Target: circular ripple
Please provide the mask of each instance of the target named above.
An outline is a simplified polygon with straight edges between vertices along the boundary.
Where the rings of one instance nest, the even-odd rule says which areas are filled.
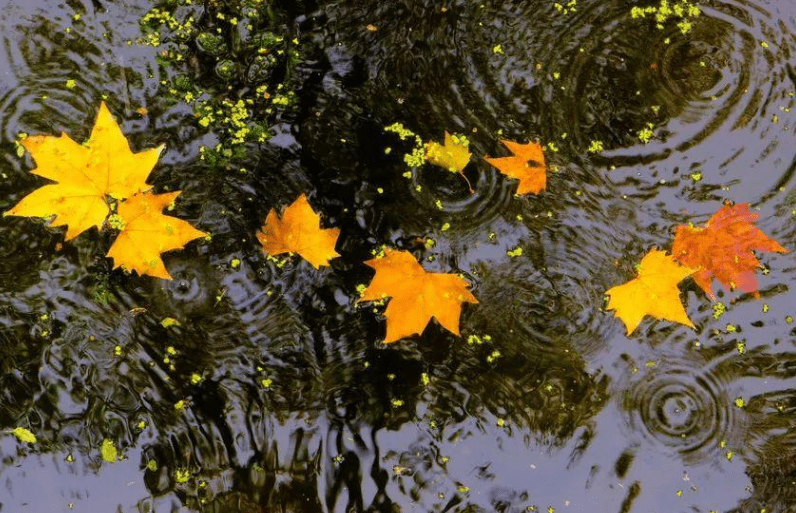
[[[691,28],[683,35],[674,16],[657,28],[654,16],[634,20],[628,3],[591,1],[579,3],[576,12],[557,12],[552,4],[501,2],[474,7],[466,5],[391,27],[380,27],[377,34],[359,38],[360,28],[376,15],[383,19],[406,19],[408,15],[404,4],[382,4],[365,19],[354,2],[338,2],[329,16],[359,36],[346,42],[350,52],[361,56],[375,82],[370,108],[383,120],[399,119],[413,129],[428,133],[440,125],[462,130],[478,129],[473,138],[476,147],[486,148],[486,138],[496,139],[498,128],[512,138],[538,136],[561,147],[560,159],[571,151],[574,160],[585,154],[593,141],[602,141],[606,150],[590,156],[591,161],[619,168],[611,180],[626,172],[650,177],[656,184],[674,170],[698,166],[707,184],[744,182],[742,201],[755,201],[779,188],[787,178],[783,174],[793,160],[787,127],[794,126],[790,57],[794,44],[793,0],[757,5],[751,2],[731,0],[699,4],[701,15],[689,19]],[[607,175],[593,172],[579,175],[577,180],[599,185]],[[667,175],[655,177],[655,169],[645,174],[637,166],[652,167],[666,160]],[[761,180],[749,180],[749,168],[776,169]],[[638,134],[651,129],[651,140],[644,144]],[[410,113],[397,105],[412,105]]]
[[[88,112],[96,111],[96,104],[102,93],[97,88],[97,81],[85,76],[75,78],[76,85],[73,91],[67,90],[64,85],[69,78],[69,74],[55,70],[56,76],[39,76],[22,78],[16,85],[0,98],[0,107],[4,113],[0,127],[3,138],[7,141],[14,141],[21,131],[30,134],[54,132],[53,128],[66,130],[74,127],[75,123],[86,118]]]
[[[213,312],[214,306],[218,301],[216,297],[219,287],[218,278],[214,269],[188,257],[175,255],[166,262],[173,280],[159,280],[153,291],[153,305],[165,312],[182,319],[203,317]]]
[[[754,37],[728,21],[714,16],[717,12],[707,11],[708,21],[697,23],[689,34],[678,37],[668,44],[660,43],[651,48],[650,63],[656,67],[650,74],[652,80],[661,85],[649,96],[649,103],[658,107],[661,118],[671,120],[663,125],[663,142],[653,147],[655,152],[663,156],[673,151],[683,151],[699,144],[715,133],[728,129],[741,128],[750,122],[761,98],[761,92],[753,81],[761,75],[761,70],[755,71],[760,57],[756,52]]]
[[[647,178],[657,186],[659,178],[670,178],[672,169],[700,171],[707,184],[734,184],[732,200],[757,202],[776,193],[791,177],[792,152],[790,127],[794,124],[790,55],[794,46],[794,19],[775,12],[780,6],[727,1],[700,5],[702,14],[692,20],[692,29],[683,35],[671,21],[661,30],[649,27],[649,20],[619,20],[602,28],[603,35],[590,35],[584,42],[586,49],[561,72],[564,90],[553,98],[555,122],[566,127],[581,148],[601,136],[608,149],[594,158],[619,169],[611,176],[620,182],[625,174],[633,179],[625,193],[633,193],[637,186],[636,177]],[[702,197],[709,189],[687,186],[678,202],[669,204],[670,211],[682,210],[695,196]],[[639,138],[639,129],[651,128],[652,138],[646,145]],[[645,41],[643,52],[638,50],[638,41]],[[763,171],[751,176],[750,168]]]
[[[4,262],[0,269],[0,287],[4,290],[22,290],[36,281],[39,277],[37,265],[31,263],[50,257],[54,252],[59,236],[47,237],[47,233],[43,230],[35,230],[31,228],[30,221],[19,218],[9,218],[3,222],[3,228],[0,232],[0,262]]]
[[[735,415],[731,400],[724,393],[725,387],[712,372],[686,364],[654,370],[647,378],[634,383],[624,394],[621,406],[630,417],[629,422],[634,431],[642,433],[645,438],[653,440],[668,450],[675,451],[680,454],[686,463],[693,464],[704,461],[719,450],[720,443],[733,428]]]
[[[772,11],[778,7],[763,7],[744,2],[723,2],[701,5],[701,15],[691,19],[691,29],[683,35],[674,19],[667,20],[659,30],[652,19],[633,19],[626,3],[592,2],[565,18],[567,23],[553,24],[556,34],[542,28],[531,34],[528,28],[508,31],[509,40],[502,45],[507,61],[498,70],[504,77],[506,98],[510,90],[523,93],[511,102],[532,112],[542,112],[541,126],[550,131],[546,138],[553,141],[567,134],[562,144],[571,144],[573,150],[582,155],[594,140],[602,141],[607,149],[591,158],[607,165],[628,166],[671,160],[704,165],[704,176],[725,181],[747,177],[749,168],[763,164],[784,171],[792,159],[783,138],[790,136],[785,127],[792,126],[788,59],[793,46],[793,20]],[[777,173],[767,173],[768,178],[749,185],[758,193],[772,190],[781,176]],[[652,139],[645,145],[639,138],[640,130],[652,129]],[[532,63],[527,55],[535,47]],[[683,151],[698,147],[686,156]],[[524,66],[534,72],[519,71]],[[628,172],[639,172],[634,166]]]
[[[133,15],[111,8],[98,14],[89,8],[80,21],[74,19],[73,8],[68,6],[49,6],[47,11],[36,5],[12,2],[0,15],[0,22],[5,27],[14,27],[0,35],[0,68],[4,70],[4,80],[0,87],[0,105],[3,115],[0,125],[0,137],[7,143],[15,140],[20,133],[49,134],[65,131],[78,141],[87,135],[98,104],[103,98],[107,98],[113,111],[121,116],[123,106],[129,112],[145,104],[158,71],[150,65],[154,62],[155,51],[140,52],[120,42],[114,46],[111,40],[122,32],[108,33],[104,17],[112,18],[122,31],[125,25],[120,19]],[[11,151],[4,156],[12,168],[20,170],[20,161]],[[142,80],[142,68],[153,77],[152,81]]]
[[[739,31],[730,20],[711,15],[716,12],[704,8],[701,16],[691,19],[692,29],[682,34],[675,19],[667,20],[659,30],[651,19],[633,19],[626,4],[594,3],[574,17],[559,36],[563,44],[551,45],[541,60],[552,68],[547,72],[561,77],[546,92],[551,103],[550,125],[557,132],[566,132],[579,151],[585,150],[593,140],[603,141],[608,149],[627,148],[616,153],[606,152],[607,156],[649,161],[650,157],[665,158],[674,150],[681,150],[699,143],[721,127],[733,115],[744,110],[752,69],[755,65],[754,38],[747,32]],[[638,132],[651,124],[665,143],[644,145],[639,141]]]
[[[510,188],[496,172],[480,172],[472,184],[473,189],[471,193],[467,183],[461,175],[428,165],[414,173],[412,182],[411,193],[415,200],[414,214],[427,223],[429,218],[439,218],[439,224],[450,221],[456,230],[467,230],[486,225],[504,212],[512,197],[513,184]]]
[[[567,23],[558,26],[556,40],[562,42],[542,46],[538,61],[541,67],[537,72],[545,100],[551,104],[543,124],[549,127],[552,137],[560,137],[564,132],[579,152],[586,148],[591,140],[600,140],[610,147],[630,143],[627,133],[638,121],[641,104],[636,94],[639,88],[634,75],[635,69],[645,65],[641,62],[647,54],[638,51],[638,41],[648,39],[648,27],[632,23],[628,6],[617,3],[594,2],[566,19]],[[539,34],[539,39],[552,38],[552,33]]]

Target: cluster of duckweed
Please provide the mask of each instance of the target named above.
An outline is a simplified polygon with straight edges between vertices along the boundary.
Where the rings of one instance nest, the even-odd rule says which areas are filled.
[[[502,353],[492,345],[493,339],[491,335],[485,334],[481,335],[477,334],[470,334],[467,338],[467,344],[470,346],[484,346],[484,349],[489,352],[484,354],[484,361],[488,364],[494,364],[502,355]]]
[[[638,137],[641,142],[645,144],[649,142],[654,135],[654,133],[652,129],[654,125],[652,123],[648,123],[646,127],[642,129],[638,132]]]
[[[589,154],[590,153],[598,153],[604,151],[604,144],[602,141],[596,140],[592,140],[588,149]]]
[[[663,29],[665,25],[669,20],[677,20],[677,26],[683,35],[689,33],[692,27],[691,20],[700,15],[700,8],[689,0],[679,0],[670,3],[668,0],[661,0],[659,5],[655,6],[641,7],[636,6],[631,9],[631,16],[633,19],[649,17],[655,19],[657,29]]]
[[[192,106],[196,121],[201,129],[214,132],[219,140],[214,146],[200,148],[201,158],[211,165],[220,165],[227,161],[245,158],[247,145],[265,142],[269,136],[269,128],[281,114],[289,111],[296,105],[296,82],[294,70],[300,59],[299,41],[277,25],[270,4],[264,0],[210,0],[201,5],[195,0],[165,0],[148,12],[140,21],[143,36],[138,43],[159,47],[158,63],[163,70],[161,88],[164,98],[173,103],[183,102]],[[195,71],[188,71],[189,64]]]
[[[555,9],[560,13],[566,15],[577,11],[577,0],[567,0],[569,1],[558,3],[554,3]]]
[[[404,126],[400,123],[396,122],[391,125],[383,127],[385,131],[395,133],[403,142],[411,138],[415,145],[408,151],[404,153],[403,158],[408,167],[413,168],[421,167],[426,162],[426,153],[425,144],[420,136]],[[410,170],[403,175],[407,178],[411,178],[412,174]],[[384,152],[390,153],[393,148],[387,148]]]

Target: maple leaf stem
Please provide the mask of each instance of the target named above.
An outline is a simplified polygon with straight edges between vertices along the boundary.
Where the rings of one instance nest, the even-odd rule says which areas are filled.
[[[465,175],[463,171],[460,171],[456,174],[458,174],[463,178],[467,185],[471,194],[474,194],[474,188],[473,188],[471,183],[467,177]]]

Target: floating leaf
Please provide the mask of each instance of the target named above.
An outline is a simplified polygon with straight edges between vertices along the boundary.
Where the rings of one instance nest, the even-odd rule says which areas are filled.
[[[320,227],[320,217],[312,208],[304,193],[285,209],[281,217],[272,209],[267,216],[261,232],[258,232],[257,237],[263,247],[263,251],[271,256],[292,252],[297,253],[315,267],[328,266],[331,259],[339,256],[335,249],[340,230],[336,228],[324,229]]]
[[[145,181],[154,166],[163,147],[136,153],[131,152],[129,144],[103,101],[90,137],[84,145],[80,145],[65,134],[58,136],[30,136],[20,142],[32,155],[38,167],[31,172],[56,182],[33,191],[4,215],[35,217],[53,217],[51,227],[67,226],[66,240],[70,240],[91,227],[101,228],[104,221],[110,213],[109,198],[125,199],[140,191],[145,191],[151,188]]]
[[[162,210],[172,203],[181,192],[177,191],[171,193],[156,195],[148,192],[136,194],[118,205],[118,216],[122,219],[121,231],[106,255],[114,260],[114,268],[122,267],[126,270],[166,279],[171,279],[160,256],[161,253],[184,247],[188,242],[207,235],[206,233],[198,230],[185,221],[174,217],[163,215]]]
[[[206,235],[184,221],[163,215],[162,209],[173,202],[179,191],[157,196],[148,192],[151,188],[146,179],[155,165],[163,146],[134,154],[120,129],[103,101],[90,137],[84,145],[80,145],[66,135],[26,137],[21,143],[32,155],[38,166],[33,173],[57,182],[35,190],[4,215],[39,217],[52,217],[51,226],[67,226],[66,240],[70,240],[89,228],[101,228],[106,224],[122,231],[106,255],[114,259],[115,266],[166,279],[171,279],[160,257],[160,253],[183,247],[190,240]]]
[[[456,274],[436,273],[426,271],[409,252],[390,249],[386,249],[383,257],[370,260],[364,263],[375,269],[376,273],[370,284],[363,292],[359,301],[374,301],[390,298],[385,314],[387,321],[387,331],[384,343],[391,343],[414,334],[421,334],[433,316],[445,328],[458,336],[462,302],[479,303],[468,289],[468,282]]]
[[[500,140],[514,155],[507,157],[490,158],[485,157],[486,161],[497,168],[502,174],[519,180],[517,194],[526,194],[531,193],[536,194],[545,189],[546,185],[546,165],[543,151],[540,145],[534,142],[523,144],[508,140]]]
[[[679,323],[695,328],[686,313],[680,299],[679,282],[697,270],[681,266],[671,256],[660,250],[651,250],[641,261],[636,278],[622,285],[611,288],[605,293],[611,297],[606,308],[616,310],[616,316],[622,320],[626,326],[628,335],[634,331],[646,315]]]
[[[434,141],[430,141],[426,143],[426,160],[431,163],[440,166],[453,172],[461,173],[470,160],[471,154],[468,148],[469,144],[465,138],[461,136],[454,136],[445,131],[444,144],[440,144]]]
[[[10,432],[20,441],[26,443],[33,444],[37,442],[35,435],[29,430],[21,427],[17,427]]]
[[[786,249],[766,235],[752,224],[760,215],[748,211],[748,204],[725,205],[706,223],[704,228],[695,228],[688,226],[677,226],[673,246],[673,256],[682,265],[701,268],[693,277],[697,284],[712,298],[711,283],[714,278],[726,287],[744,292],[752,292],[757,290],[757,282],[753,272],[762,266],[752,251],[760,251],[786,253]]]
[[[167,317],[162,320],[160,324],[165,328],[168,328],[174,326],[181,326],[181,324],[178,320],[171,317]]]

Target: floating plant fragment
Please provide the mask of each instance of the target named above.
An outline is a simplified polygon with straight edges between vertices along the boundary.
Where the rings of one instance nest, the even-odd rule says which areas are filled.
[[[12,434],[21,442],[32,444],[38,442],[35,436],[29,429],[18,427],[11,430],[11,434]]]
[[[104,461],[111,463],[115,463],[117,459],[118,451],[113,441],[109,439],[104,439],[102,443],[101,450],[101,454]]]

